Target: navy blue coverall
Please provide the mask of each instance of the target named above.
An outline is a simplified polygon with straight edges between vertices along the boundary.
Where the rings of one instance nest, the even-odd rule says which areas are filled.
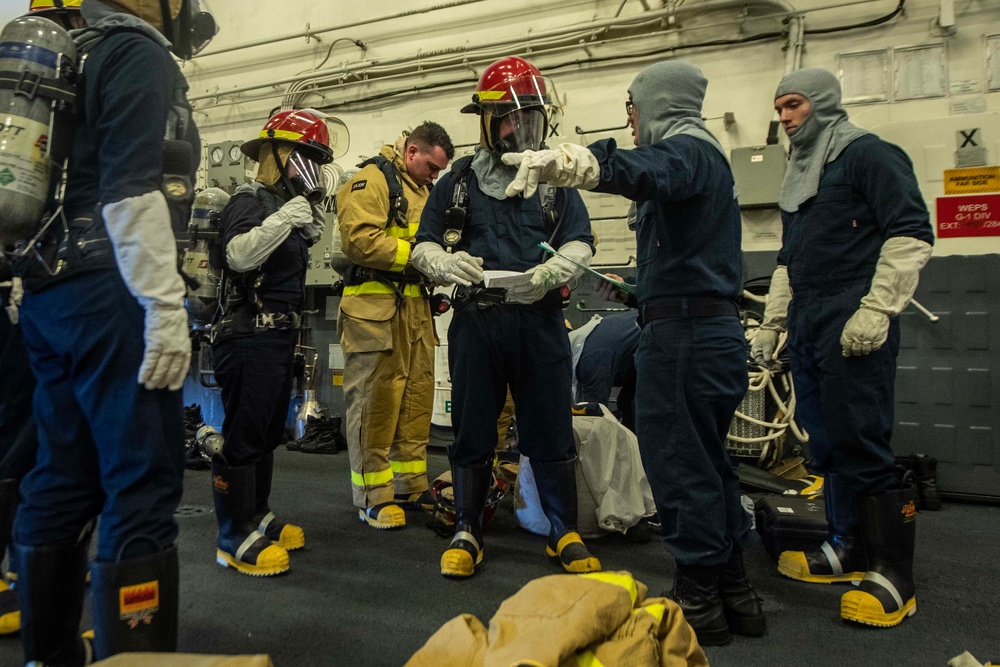
[[[748,387],[747,345],[735,302],[741,291],[741,223],[731,170],[724,156],[707,141],[683,133],[629,150],[619,150],[614,139],[588,145],[600,165],[600,182],[592,191],[622,195],[637,202],[637,302],[643,327],[637,353],[636,426],[641,455],[664,531],[664,542],[678,564],[709,566],[726,564],[734,548],[741,547],[750,533],[750,517],[741,505],[739,485],[724,445],[730,422]]]
[[[632,311],[608,315],[602,318],[599,323],[587,336],[575,369],[577,384],[576,401],[608,403],[613,387],[620,387],[616,402],[623,424],[631,430],[635,429],[634,403],[636,379],[635,358],[641,331],[636,322],[636,313]]]
[[[452,378],[452,422],[456,438],[449,453],[452,465],[462,467],[488,462],[496,444],[496,424],[505,402],[508,385],[517,410],[520,451],[534,462],[559,462],[574,459],[576,452],[572,428],[571,353],[558,290],[554,290],[532,305],[506,304],[479,308],[474,301],[456,305],[448,334],[450,367]],[[483,270],[525,271],[549,258],[537,243],[548,240],[540,195],[525,199],[519,196],[497,201],[481,192],[474,171],[468,171],[469,213],[462,236],[455,249],[483,259]],[[593,246],[589,215],[577,190],[559,189],[556,196],[556,213],[560,223],[553,247],[580,240]],[[444,213],[451,205],[455,175],[448,173],[434,186],[423,212],[415,243],[428,241],[443,246]]]
[[[15,539],[26,547],[74,545],[92,520],[100,515],[98,561],[115,561],[121,547],[131,540],[129,557],[169,547],[177,540],[178,528],[174,515],[181,497],[184,468],[184,445],[181,391],[147,390],[137,380],[144,353],[144,311],[121,277],[109,242],[94,242],[79,249],[75,235],[102,231],[100,207],[160,190],[163,179],[164,130],[177,88],[186,88],[179,68],[168,51],[149,37],[130,31],[111,32],[89,54],[85,71],[82,120],[76,132],[64,204],[67,218],[73,222],[65,269],[54,279],[26,279],[20,322],[37,382],[33,403],[40,436],[37,463],[21,484],[23,500],[16,518]],[[192,181],[201,145],[193,122],[186,137],[193,150]]]
[[[840,336],[848,319],[855,313],[862,298],[869,290],[883,243],[895,235],[915,238],[933,244],[934,240],[926,208],[915,179],[911,161],[902,150],[870,133],[852,141],[838,158],[825,166],[816,195],[799,206],[795,213],[782,212],[783,244],[777,261],[787,266],[793,297],[788,310],[788,347],[797,401],[796,418],[810,435],[811,468],[828,475],[834,474],[856,495],[875,495],[898,482],[899,474],[890,444],[894,411],[894,383],[900,339],[899,318],[891,318],[887,342],[879,349],[862,356],[843,357]],[[834,532],[848,536],[857,522],[855,503],[839,502]]]
[[[255,463],[275,450],[284,440],[284,429],[290,403],[297,329],[269,329],[258,333],[227,338],[214,342],[212,356],[216,379],[221,388],[224,417],[222,431],[225,441],[223,452],[227,466],[234,468]],[[308,245],[302,235],[295,230],[268,257],[259,269],[265,276],[257,291],[266,311],[275,314],[301,311],[305,295],[304,278],[308,260]],[[266,190],[259,198],[252,193],[236,192],[222,212],[220,230],[224,244],[260,225],[264,219],[278,210],[285,201]],[[227,280],[241,280],[241,274],[235,274]],[[243,306],[252,310],[250,303]]]

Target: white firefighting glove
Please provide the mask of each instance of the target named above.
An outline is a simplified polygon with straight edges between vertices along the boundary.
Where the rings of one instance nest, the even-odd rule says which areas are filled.
[[[277,211],[263,220],[259,226],[235,237],[226,244],[226,257],[229,267],[240,273],[258,268],[265,262],[272,252],[282,244],[293,229],[315,224],[313,208],[310,202],[300,194],[287,202]]]
[[[840,339],[844,356],[856,356],[865,355],[880,348],[887,340],[890,318],[897,315],[909,304],[918,285],[920,271],[931,256],[932,246],[926,242],[910,237],[892,237],[883,244],[869,292],[861,299],[859,308],[846,323]]]
[[[412,250],[410,260],[412,266],[429,278],[441,284],[455,284],[467,286],[481,282],[484,278],[482,258],[475,257],[464,251],[448,253],[440,245],[430,242],[423,242],[416,245]]]
[[[119,270],[129,290],[145,311],[145,351],[137,380],[149,390],[166,388],[172,391],[180,389],[187,374],[192,350],[184,301],[186,290],[178,270],[176,245],[166,200],[159,190],[103,206],[102,213],[114,250]]]
[[[19,309],[24,295],[23,284],[21,278],[14,276],[11,280],[11,289],[8,303],[5,307],[10,321],[13,325],[17,325],[19,321]]]
[[[542,299],[550,290],[568,283],[580,275],[589,264],[593,256],[593,251],[590,245],[581,241],[571,241],[558,248],[558,252],[570,260],[554,255],[544,263],[533,267],[525,272],[531,274],[530,284],[509,288],[506,295],[506,300],[513,303],[530,304]]]
[[[325,229],[326,221],[326,216],[321,204],[312,204],[312,221],[299,228],[300,235],[311,244],[315,243],[322,235]]]
[[[781,333],[785,332],[787,328],[787,310],[792,297],[786,265],[778,265],[772,275],[767,297],[763,321],[754,338],[751,347],[751,357],[760,364],[766,365],[772,362],[774,353]]]
[[[526,199],[535,193],[539,182],[545,182],[554,187],[570,187],[588,190],[596,186],[600,181],[600,167],[596,158],[586,147],[571,143],[559,144],[555,149],[504,154],[501,159],[505,164],[519,167],[517,174],[506,189],[507,196],[512,197],[521,192]]]

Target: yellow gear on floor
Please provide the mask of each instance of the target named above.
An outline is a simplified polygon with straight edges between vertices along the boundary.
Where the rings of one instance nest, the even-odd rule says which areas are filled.
[[[780,573],[790,578],[805,582],[826,584],[835,583],[857,582],[861,581],[865,573],[856,571],[839,574],[814,574],[810,571],[805,553],[801,551],[785,551],[780,554],[778,562],[778,569]]]
[[[704,667],[709,663],[677,602],[664,598],[646,598],[647,587],[626,572],[610,572],[574,577],[559,575],[543,577],[529,582],[500,606],[487,628],[474,616],[465,613],[446,623],[410,659],[404,667],[472,667],[484,665],[584,665],[588,667],[623,665],[647,665],[651,667]]]
[[[600,572],[602,568],[599,559],[591,555],[577,532],[568,532],[559,539],[555,549],[548,545],[546,547],[546,552],[552,562],[560,566],[567,572],[576,574]]]
[[[406,522],[405,513],[401,507],[392,503],[387,503],[363,509],[359,509],[359,519],[375,528],[384,530],[401,528],[405,526]]]
[[[257,558],[257,563],[247,563],[221,549],[217,549],[217,562],[224,567],[231,567],[243,574],[257,577],[272,576],[289,571],[289,556],[287,550],[275,544],[270,544],[261,551]]]

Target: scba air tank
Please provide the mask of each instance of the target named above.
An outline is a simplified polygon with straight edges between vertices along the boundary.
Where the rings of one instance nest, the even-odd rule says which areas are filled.
[[[201,284],[197,290],[189,291],[186,301],[186,308],[196,329],[203,329],[210,324],[215,313],[219,297],[218,290],[221,274],[221,239],[218,238],[220,214],[230,199],[230,195],[220,188],[207,188],[196,195],[192,208],[192,214],[189,229],[192,239],[185,250],[183,258],[183,268],[186,274],[196,279]],[[216,253],[220,256],[213,259],[212,253]]]
[[[73,40],[67,32],[52,21],[39,17],[20,17],[9,22],[0,34],[0,243],[7,244],[31,238],[45,212],[54,165],[61,165],[70,148],[73,126],[69,108],[76,91],[72,84],[76,71],[77,51]]]

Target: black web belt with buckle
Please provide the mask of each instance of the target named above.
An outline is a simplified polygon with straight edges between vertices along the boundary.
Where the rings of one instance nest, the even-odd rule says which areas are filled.
[[[673,318],[708,317],[730,315],[739,317],[739,309],[736,303],[727,299],[706,297],[684,297],[642,306],[639,309],[638,323],[641,328],[653,320]]]
[[[297,312],[279,313],[262,312],[256,314],[253,321],[255,329],[260,330],[274,329],[281,330],[298,329],[301,321],[301,317]]]

